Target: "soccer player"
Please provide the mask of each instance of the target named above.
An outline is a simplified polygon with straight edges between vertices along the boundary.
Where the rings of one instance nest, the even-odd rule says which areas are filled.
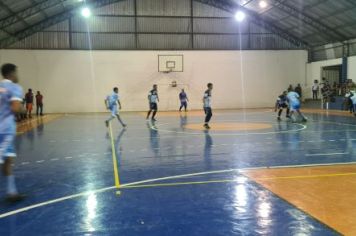
[[[213,88],[213,84],[212,83],[208,83],[207,85],[208,89],[205,91],[203,99],[204,109],[205,115],[205,122],[204,126],[206,129],[210,129],[209,123],[212,116],[211,101],[211,92]]]
[[[181,105],[179,109],[180,112],[184,106],[184,108],[186,113],[187,109],[187,102],[189,101],[184,89],[182,89],[181,94],[180,92],[179,97]]]
[[[282,113],[284,108],[286,108],[286,118],[290,118],[289,113],[290,112],[287,99],[287,91],[284,91],[282,95],[278,96],[275,106],[275,111],[276,113],[278,109],[279,110],[277,120],[280,121],[281,119],[280,117]]]
[[[149,103],[149,111],[148,111],[146,119],[148,120],[152,111],[153,111],[151,120],[154,121],[156,121],[155,117],[158,109],[157,102],[158,104],[159,100],[157,89],[157,85],[155,84],[154,83],[153,88],[149,93],[148,97]]]
[[[297,112],[302,118],[302,122],[306,122],[307,120],[307,119],[300,111],[300,99],[299,94],[291,90],[290,89],[287,95],[288,102],[290,106],[290,116],[293,122],[296,122],[296,118],[294,117],[293,116],[294,112]]]
[[[114,119],[117,118],[119,122],[124,128],[127,126],[121,119],[120,114],[119,116],[119,111],[121,108],[121,104],[119,95],[119,91],[117,87],[114,87],[113,90],[112,94],[108,96],[107,97],[105,100],[105,104],[107,108],[107,109],[111,111],[111,115],[110,118],[105,121],[107,127],[109,126],[109,122]]]
[[[6,199],[11,202],[16,202],[21,200],[25,197],[18,193],[15,181],[15,178],[12,171],[12,166],[13,159],[16,155],[14,146],[14,142],[16,133],[15,113],[21,112],[23,108],[22,103],[23,90],[18,84],[17,69],[16,65],[12,64],[4,64],[1,68],[1,72],[4,79],[0,83],[0,164],[2,164],[2,168],[3,174],[6,178],[7,186],[6,191],[7,195]]]

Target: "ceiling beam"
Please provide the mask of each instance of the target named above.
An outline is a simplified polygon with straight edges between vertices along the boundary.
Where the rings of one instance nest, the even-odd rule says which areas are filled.
[[[0,29],[2,29],[18,22],[22,19],[24,19],[44,11],[45,10],[54,6],[62,3],[62,0],[46,0],[44,1],[43,1],[16,13],[12,12],[11,15],[5,18],[0,20]]]
[[[293,44],[298,47],[303,48],[309,48],[309,44],[296,36],[276,26],[269,21],[261,17],[255,12],[248,9],[238,4],[223,0],[194,0],[194,1],[209,5],[234,14],[237,9],[242,9],[248,15],[250,20],[254,23],[260,26],[265,28],[275,34],[285,39]],[[12,44],[33,34],[51,26],[55,24],[65,20],[77,14],[77,11],[82,4],[71,7],[68,11],[53,16],[23,30],[15,34],[15,38],[10,37],[0,41],[0,48],[5,48]],[[125,0],[87,0],[86,5],[93,8],[96,8],[108,5]],[[52,4],[54,0],[48,0],[47,3],[52,2]],[[39,9],[40,8],[36,8],[38,13]],[[33,12],[36,9],[32,9]],[[59,2],[56,0],[57,4]],[[42,5],[43,10],[44,5]],[[41,3],[45,4],[44,2]],[[1,26],[1,20],[0,23]]]
[[[248,16],[251,21],[252,22],[270,31],[292,43],[297,46],[303,48],[307,48],[309,47],[308,43],[304,41],[300,38],[286,31],[275,25],[270,21],[266,19],[261,17],[259,14],[240,5],[235,2],[223,0],[196,0],[194,1],[198,2],[213,6],[215,7],[234,14],[238,9],[240,9],[244,11]]]
[[[273,6],[294,17],[302,21],[312,27],[316,29],[320,32],[325,35],[333,41],[339,41],[341,42],[347,39],[347,36],[330,27],[325,24],[324,24],[315,18],[309,16],[295,8],[286,4],[285,5],[286,0],[275,0],[271,2]]]

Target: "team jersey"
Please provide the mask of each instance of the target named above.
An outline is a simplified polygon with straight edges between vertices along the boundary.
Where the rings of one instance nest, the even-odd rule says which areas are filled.
[[[16,134],[16,126],[14,114],[11,109],[11,102],[13,101],[17,101],[22,102],[23,91],[22,90],[21,86],[18,85],[9,80],[4,80],[0,82],[0,134]]]
[[[107,98],[109,109],[115,109],[117,107],[119,98],[119,94],[114,92],[111,95],[107,96]]]
[[[187,100],[187,96],[185,92],[181,92],[179,95],[179,98],[181,102],[186,102]]]
[[[148,98],[150,103],[157,103],[158,99],[158,94],[156,90],[151,90],[149,93]]]
[[[289,103],[294,104],[298,104],[300,103],[299,98],[299,94],[295,92],[292,91],[288,93],[287,96]]]
[[[204,107],[211,107],[211,92],[210,90],[206,90],[204,94],[203,103],[204,103]]]
[[[277,103],[278,105],[282,105],[286,104],[287,106],[288,103],[287,96],[283,95],[280,95],[277,99]]]

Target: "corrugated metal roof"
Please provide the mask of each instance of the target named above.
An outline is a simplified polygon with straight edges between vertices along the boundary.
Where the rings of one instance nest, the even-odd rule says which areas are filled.
[[[304,43],[313,48],[317,46],[334,42],[343,42],[356,37],[356,1],[348,0],[265,0],[269,4],[264,8],[259,6],[260,0],[191,0],[149,0],[87,0],[83,2],[75,0],[2,0],[0,4],[0,43],[3,47],[40,48],[90,48],[87,38],[87,31],[91,31],[91,49],[192,49],[193,44],[195,49],[236,49],[243,45],[243,49],[262,49],[301,48]],[[244,23],[237,23],[234,19],[234,13],[238,8],[247,12],[248,17]],[[80,10],[85,4],[93,9],[93,17],[84,20],[80,15]],[[192,32],[195,40],[192,42]],[[16,43],[15,38],[21,40]],[[47,40],[54,42],[43,42]],[[69,27],[69,17],[71,23]],[[296,44],[300,40],[300,45]]]

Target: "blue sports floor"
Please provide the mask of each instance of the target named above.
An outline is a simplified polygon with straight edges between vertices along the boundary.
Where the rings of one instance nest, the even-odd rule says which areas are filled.
[[[104,124],[107,115],[65,115],[47,123],[42,123],[17,137],[18,157],[14,166],[19,190],[27,195],[26,201],[13,205],[0,200],[0,235],[186,235],[340,235],[341,233],[290,203],[243,174],[243,169],[250,168],[349,163],[356,162],[356,125],[354,117],[307,113],[308,123],[296,124],[284,120],[277,122],[275,114],[269,110],[250,110],[246,111],[216,111],[212,119],[214,124],[265,124],[270,128],[256,128],[252,125],[243,130],[212,130],[208,132],[197,129],[188,129],[187,124],[202,123],[203,117],[196,113],[184,115],[159,113],[155,124],[146,121],[144,115],[139,113],[123,113],[122,117],[129,127],[124,131],[115,119],[112,124],[120,180],[122,187],[119,195],[115,188],[110,134]],[[5,194],[4,183],[0,187],[1,197]]]

